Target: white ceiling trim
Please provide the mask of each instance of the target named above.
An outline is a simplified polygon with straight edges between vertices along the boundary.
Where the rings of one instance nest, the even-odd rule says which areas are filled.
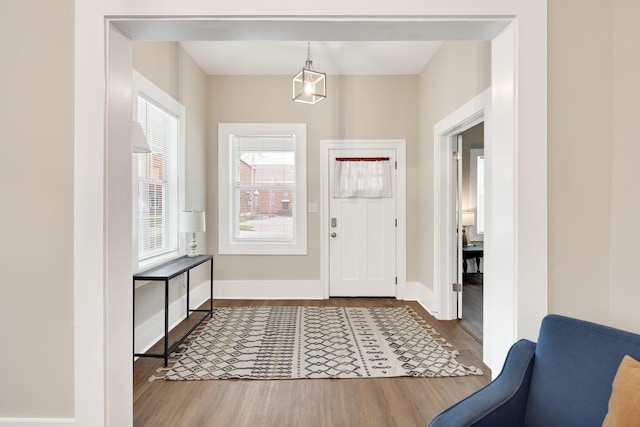
[[[145,19],[116,19],[111,21],[128,38],[138,41],[165,41],[170,33],[171,41],[180,41],[184,48],[207,74],[214,75],[293,75],[303,67],[307,54],[307,41],[311,41],[311,55],[315,69],[329,74],[348,75],[414,75],[420,73],[444,40],[491,40],[510,20],[503,18],[471,19],[460,18],[453,20],[414,17],[406,18],[337,18],[333,17],[306,19],[293,17],[289,18],[238,19],[226,18],[194,19],[153,18]]]

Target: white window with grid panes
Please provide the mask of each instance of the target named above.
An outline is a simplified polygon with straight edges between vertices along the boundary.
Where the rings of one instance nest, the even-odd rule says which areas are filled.
[[[485,185],[484,181],[485,175],[485,164],[484,149],[470,149],[470,206],[475,212],[475,222],[470,231],[470,235],[471,239],[480,241],[484,240],[485,196]]]
[[[218,154],[219,184],[218,227],[219,254],[276,254],[295,255],[306,254],[306,124],[269,123],[265,124],[219,124]]]
[[[133,85],[134,89],[133,104],[134,120],[139,121],[151,149],[151,153],[135,153],[133,163],[133,220],[134,268],[140,270],[175,257],[184,253],[184,239],[180,239],[178,214],[184,205],[183,195],[184,169],[183,165],[184,151],[184,107],[148,80],[134,71]]]

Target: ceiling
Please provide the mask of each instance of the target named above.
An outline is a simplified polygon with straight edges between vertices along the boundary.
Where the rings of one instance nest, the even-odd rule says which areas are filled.
[[[293,75],[302,68],[307,57],[307,42],[311,41],[311,57],[315,69],[330,74],[359,75],[418,74],[422,71],[443,40],[490,40],[507,25],[509,19],[501,18],[473,19],[453,18],[444,19],[410,18],[382,19],[362,19],[351,18],[278,19],[271,18],[169,19],[115,19],[111,21],[125,36],[138,41],[178,41],[207,74],[236,74],[245,75],[278,74]]]
[[[310,51],[314,69],[332,75],[374,75],[419,74],[424,68],[441,43],[433,41],[324,41],[311,43]],[[212,75],[289,74],[293,76],[303,67],[307,56],[307,42],[298,41],[190,41],[181,43],[184,48],[206,73]]]

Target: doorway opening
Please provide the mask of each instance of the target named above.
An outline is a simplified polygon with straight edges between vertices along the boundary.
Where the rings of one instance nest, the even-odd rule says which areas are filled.
[[[434,222],[435,230],[436,259],[434,265],[434,287],[438,318],[442,320],[452,320],[464,317],[464,287],[465,265],[472,263],[471,259],[476,262],[473,272],[482,271],[483,297],[481,303],[483,314],[486,303],[484,296],[484,287],[488,282],[484,275],[484,249],[482,245],[482,257],[478,257],[477,251],[480,247],[472,246],[480,243],[484,244],[484,231],[481,240],[478,234],[479,228],[484,230],[484,226],[479,227],[475,217],[484,218],[484,200],[480,212],[477,208],[477,201],[472,205],[469,200],[469,194],[465,192],[464,163],[458,159],[464,159],[465,147],[463,141],[465,132],[469,131],[469,135],[482,134],[482,147],[489,143],[488,130],[491,125],[491,117],[489,113],[489,104],[491,89],[489,88],[468,102],[436,125],[434,129],[435,153],[435,173],[436,177],[434,191],[437,203],[436,217]],[[474,228],[464,225],[469,232],[466,245],[463,244],[462,234],[457,232],[463,228],[463,216],[472,212]],[[470,155],[471,149],[470,143],[468,149]]]
[[[459,196],[459,207],[461,218],[462,244],[459,248],[458,255],[462,267],[458,274],[462,286],[460,296],[458,315],[460,326],[471,334],[479,342],[483,342],[483,311],[484,279],[483,275],[484,239],[484,121],[465,130],[457,135],[460,153],[458,162],[461,179],[457,181],[457,192]]]
[[[100,75],[104,54],[103,29],[88,32],[86,43],[79,45],[77,68],[79,75],[76,80],[78,111],[85,109],[95,113],[88,115],[89,119],[78,123],[76,140],[81,141],[89,135],[89,140],[98,134],[97,129],[102,129],[102,116],[98,113],[102,111],[104,100],[94,95],[94,90],[81,90],[95,84],[94,74]],[[127,407],[112,399],[106,397],[104,405],[96,405],[91,396],[103,392],[105,388],[119,390],[128,383],[127,369],[111,369],[102,381],[93,381],[94,378],[103,378],[99,375],[78,375],[76,379],[76,409],[80,419],[87,418],[102,420],[101,409],[105,409],[110,414],[127,413]],[[512,70],[518,62],[513,58],[514,54],[520,52],[519,58],[526,58],[530,61],[536,61],[540,59],[539,51],[544,52],[544,37],[540,38],[542,44],[526,43],[539,34],[544,34],[544,26],[532,25],[525,26],[544,14],[532,16],[527,9],[527,13],[516,14],[521,20],[526,31],[521,32],[520,44],[514,47],[509,44],[515,39],[509,31],[497,37],[502,43],[494,43],[494,47],[501,55],[503,67],[494,67],[494,81],[501,82],[503,75],[495,71]],[[94,239],[95,243],[85,236],[78,233],[77,242],[79,247],[88,242],[90,248],[101,249],[94,251],[84,251],[76,255],[76,264],[81,266],[75,280],[76,291],[80,292],[80,299],[87,298],[98,303],[102,303],[104,290],[100,286],[88,287],[81,285],[88,280],[96,281],[100,278],[104,278],[102,258],[97,262],[95,253],[100,253],[105,239]],[[534,149],[547,143],[545,136],[546,98],[542,95],[535,98],[535,103],[523,120],[519,115],[514,114],[501,117],[501,123],[509,125],[508,129],[522,122],[521,129],[528,130],[534,122],[542,137],[536,139],[537,132],[522,132],[524,142],[535,141]],[[96,334],[98,340],[103,337],[107,349],[113,348],[118,349],[126,348],[128,334],[119,331],[105,338],[104,316],[100,311],[88,309],[86,304],[76,305],[77,324],[90,325],[89,331]],[[95,185],[82,185],[77,195],[78,206],[75,211],[79,214],[78,220],[81,225],[87,223],[92,225],[102,219],[103,212],[101,204],[92,203],[95,198],[82,198],[84,194],[95,187],[102,191],[101,180]],[[85,161],[89,165],[76,174],[76,182],[95,181],[95,170],[103,167],[103,156],[95,154],[95,150],[86,150],[86,144],[76,144],[76,154],[80,161]],[[97,340],[86,340],[86,329],[79,329],[76,333],[76,353],[87,356],[81,359],[90,360],[104,360],[104,348],[92,344]],[[507,329],[506,333],[492,333],[496,337],[503,337],[490,344],[497,349],[490,356],[489,365],[493,365],[490,361],[501,361],[512,335],[508,333],[513,327],[512,322],[505,322],[498,332]],[[78,28],[83,29],[97,21],[96,16],[103,18],[100,11],[84,8],[79,15],[82,19],[76,20]],[[530,91],[543,87],[537,82],[535,73],[530,73],[522,78],[514,77],[516,88],[520,87],[520,79],[526,83],[536,83],[528,86],[524,83],[524,88],[533,88],[519,96],[526,101],[530,98]],[[502,113],[511,112],[514,105],[510,96],[495,98],[493,105],[497,105]],[[89,372],[99,374],[103,373],[101,363],[94,363],[90,369],[85,363],[78,367],[75,372]],[[541,291],[547,280],[541,280],[539,286],[529,287],[535,295],[541,294],[540,300],[547,294]],[[126,237],[126,227],[111,227],[110,231],[116,237]],[[545,201],[546,191],[524,193],[540,195],[535,197],[527,196],[526,203],[531,199]],[[528,244],[541,248],[540,257],[546,256],[545,246],[536,241]],[[114,173],[113,163],[109,163],[110,169],[105,172],[107,176]],[[137,11],[127,10],[118,12],[134,16]],[[114,303],[112,299],[105,307],[109,310]],[[120,241],[110,237],[111,246]],[[512,264],[512,257],[506,257],[508,266]],[[536,157],[532,162],[534,166],[541,162]],[[113,54],[118,51],[108,42],[109,49],[114,49]],[[540,275],[544,277],[544,269],[538,268]],[[116,217],[114,224],[125,221]],[[537,275],[532,275],[531,281],[535,281]],[[437,284],[433,290],[439,293]],[[130,39],[137,39],[132,33]],[[121,312],[128,312],[119,306]],[[511,304],[506,311],[512,311]],[[530,28],[540,28],[537,32]],[[504,215],[510,215],[512,211],[508,211]],[[498,277],[505,283],[504,277]],[[165,21],[159,20],[165,26]]]

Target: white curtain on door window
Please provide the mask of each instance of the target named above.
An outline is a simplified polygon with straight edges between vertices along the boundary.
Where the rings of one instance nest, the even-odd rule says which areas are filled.
[[[336,158],[333,197],[340,198],[358,197],[365,198],[387,198],[392,196],[391,191],[391,167],[389,158]]]

